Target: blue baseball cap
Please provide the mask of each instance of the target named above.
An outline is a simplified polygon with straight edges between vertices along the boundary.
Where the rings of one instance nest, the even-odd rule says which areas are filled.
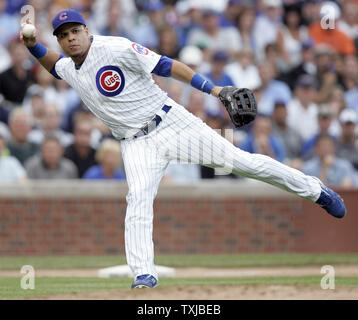
[[[59,12],[54,18],[52,21],[53,29],[54,29],[53,34],[55,36],[59,27],[66,23],[78,23],[84,25],[86,25],[85,21],[82,15],[77,11],[72,9],[67,9],[69,10],[64,10]]]
[[[164,3],[163,5],[162,1],[149,1],[145,6],[145,11],[149,12],[160,11],[164,8]]]

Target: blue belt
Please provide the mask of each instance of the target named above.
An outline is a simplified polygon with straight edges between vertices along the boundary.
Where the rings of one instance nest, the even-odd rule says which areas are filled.
[[[133,138],[137,138],[148,134],[151,132],[161,123],[162,119],[161,115],[156,114],[154,118],[151,120],[134,135]],[[160,109],[164,111],[164,113],[168,113],[172,107],[167,105],[165,105]]]

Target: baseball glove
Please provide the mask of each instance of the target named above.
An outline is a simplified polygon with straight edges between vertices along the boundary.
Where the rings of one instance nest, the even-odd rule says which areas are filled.
[[[231,86],[225,86],[219,94],[219,99],[224,105],[235,127],[239,128],[251,122],[255,119],[257,112],[257,105],[256,100],[252,91],[246,88],[238,88]]]

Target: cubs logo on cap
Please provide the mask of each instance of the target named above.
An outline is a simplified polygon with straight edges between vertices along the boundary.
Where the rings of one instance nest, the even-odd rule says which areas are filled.
[[[64,10],[59,12],[54,18],[52,21],[53,28],[54,30],[52,35],[56,35],[59,27],[66,23],[78,23],[84,25],[86,25],[85,21],[82,15],[77,11],[72,9],[67,9],[69,10]]]
[[[125,83],[125,79],[122,71],[118,67],[109,65],[103,67],[99,69],[96,75],[96,84],[98,89],[100,93],[108,97],[112,97],[117,95],[123,90]]]
[[[59,20],[61,20],[62,21],[67,19],[68,17],[68,16],[67,12],[62,12],[59,16]]]
[[[139,44],[135,43],[132,43],[132,48],[138,53],[144,55],[148,55],[149,52],[148,49]]]

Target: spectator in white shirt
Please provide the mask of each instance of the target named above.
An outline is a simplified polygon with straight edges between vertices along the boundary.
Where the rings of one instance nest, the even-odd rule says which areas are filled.
[[[282,6],[282,0],[263,0],[263,14],[256,18],[254,29],[254,34],[256,46],[256,50],[257,56],[260,60],[264,58],[264,50],[267,44],[277,42],[278,31],[282,23],[282,17],[283,13]]]
[[[337,22],[337,26],[339,30],[343,32],[347,35],[353,40],[358,38],[358,8],[356,3],[352,2],[345,2],[343,5],[343,15],[341,19]]]
[[[316,87],[315,79],[310,75],[303,75],[298,78],[295,88],[294,93],[294,98],[289,102],[288,107],[288,125],[299,133],[302,139],[306,140],[316,134],[318,130],[317,118],[318,112],[318,106],[314,103],[314,99],[317,92]]]
[[[9,154],[9,152],[6,148],[6,142],[3,136],[0,134],[0,183],[9,182],[19,182],[21,183],[26,181],[27,179],[26,171],[25,170],[17,159]]]
[[[213,51],[220,50],[225,50],[232,54],[237,53],[241,48],[241,39],[240,34],[237,28],[233,27],[226,27],[224,28],[220,27],[218,14],[212,10],[204,10],[202,17],[202,29],[194,29],[189,32],[188,39],[188,45],[198,45],[199,43],[203,43],[207,46],[209,50]]]
[[[260,86],[261,85],[261,81],[258,69],[254,62],[254,54],[252,50],[248,47],[242,49],[237,56],[237,60],[229,64],[225,69],[225,70],[234,82],[235,86],[248,88],[252,90]]]

